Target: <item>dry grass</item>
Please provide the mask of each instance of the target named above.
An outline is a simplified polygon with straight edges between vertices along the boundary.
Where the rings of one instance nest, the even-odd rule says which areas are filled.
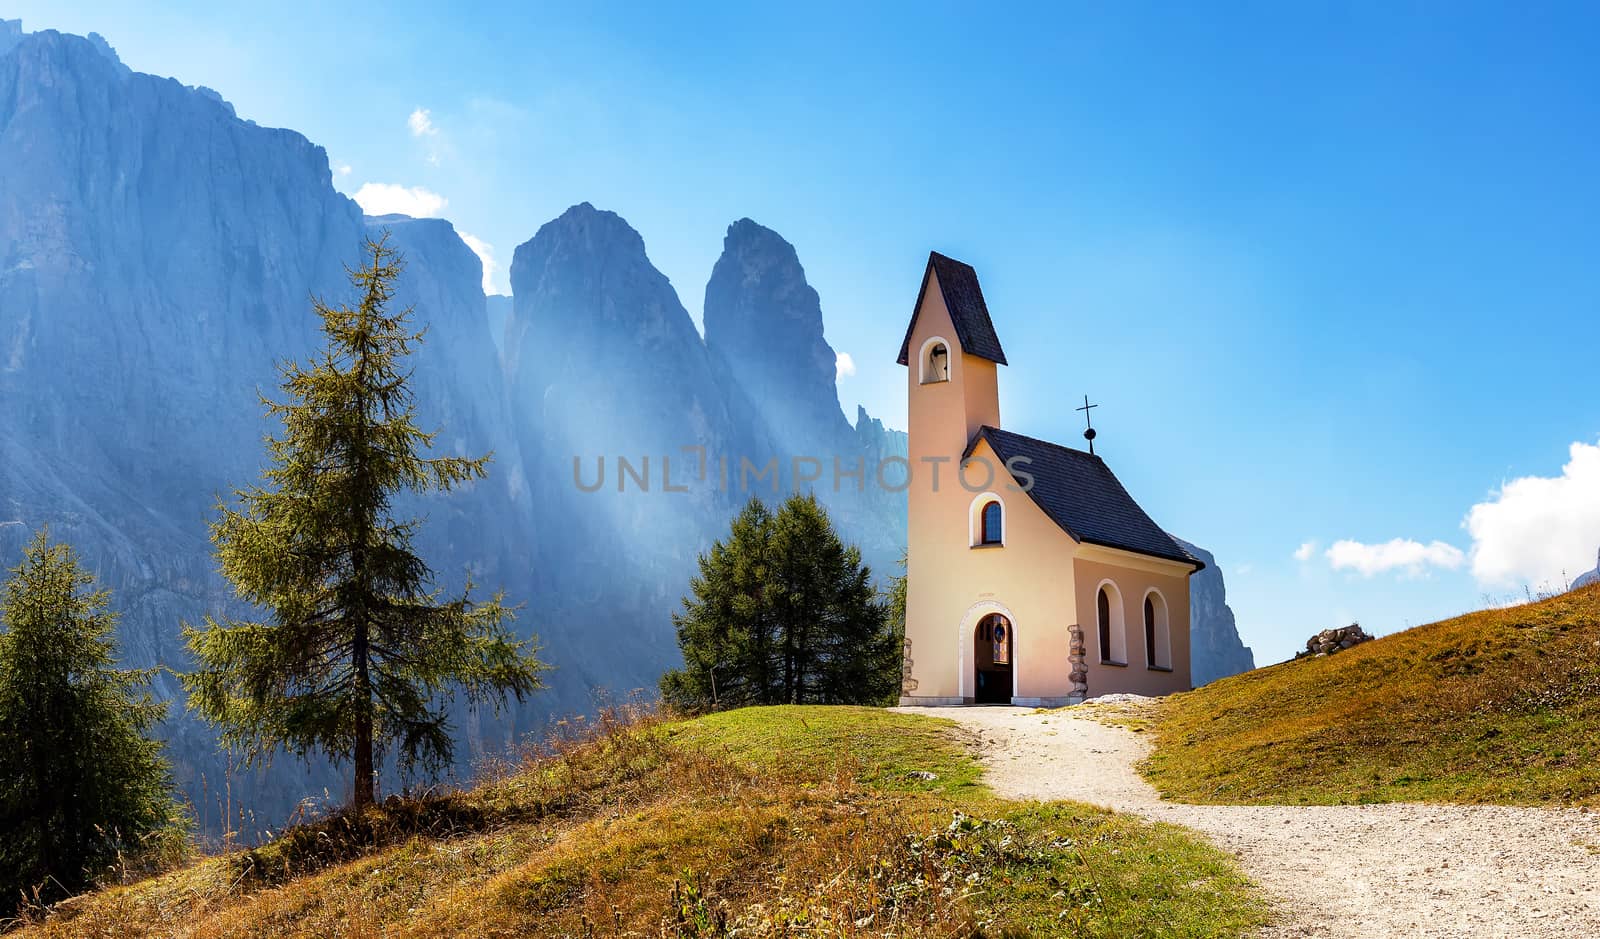
[[[1334,803],[1415,800],[1533,804],[1600,804],[1600,585],[1527,605],[1479,612],[1395,634],[1327,657],[1289,662],[1220,681],[1163,702],[1147,714],[1124,719],[1136,727],[1143,723],[1156,734],[1156,752],[1145,768],[1148,777],[1168,798],[1213,803]]]
[[[1181,832],[1082,806],[1026,806],[994,800],[976,781],[978,768],[941,722],[865,708],[760,708],[675,724],[639,711],[611,710],[592,726],[571,724],[480,789],[335,816],[294,830],[264,848],[209,859],[161,877],[82,898],[21,933],[25,937],[208,937],[783,936],[1231,935],[1259,922],[1262,912],[1229,860]]]

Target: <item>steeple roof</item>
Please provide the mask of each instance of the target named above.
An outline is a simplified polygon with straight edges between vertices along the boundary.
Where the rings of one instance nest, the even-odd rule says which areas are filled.
[[[936,252],[931,253],[897,362],[907,366],[909,359],[909,344],[930,278],[935,278],[954,325],[961,351],[1001,364],[1007,364],[1004,352],[994,329],[974,267]]]

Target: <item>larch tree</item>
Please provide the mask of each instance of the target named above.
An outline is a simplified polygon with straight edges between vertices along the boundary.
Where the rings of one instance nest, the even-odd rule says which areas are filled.
[[[47,902],[94,884],[116,863],[150,853],[165,833],[182,839],[182,813],[172,797],[170,773],[159,742],[150,735],[167,710],[149,692],[154,671],[117,668],[114,616],[107,592],[92,589],[93,579],[66,544],[52,544],[43,529],[30,542],[0,592],[0,824],[0,913],[8,915],[23,898]]]
[[[534,640],[516,640],[508,627],[513,615],[499,596],[475,602],[470,581],[460,595],[447,597],[433,586],[433,572],[413,547],[419,520],[395,518],[393,500],[404,492],[448,491],[486,476],[488,458],[426,457],[436,433],[420,431],[404,362],[423,334],[411,328],[411,310],[389,311],[403,261],[385,237],[366,243],[366,262],[349,275],[360,299],[354,307],[313,302],[327,345],[309,365],[283,364],[284,403],[262,398],[269,415],[282,422],[282,434],[268,439],[271,461],[261,484],[235,490],[236,505],[223,504],[210,532],[222,570],[242,599],[270,614],[265,621],[215,620],[184,631],[199,667],[185,678],[191,708],[221,727],[224,743],[241,748],[252,762],[282,749],[303,757],[314,750],[354,763],[353,802],[356,808],[374,802],[381,760],[393,753],[403,768],[439,769],[452,758],[448,705],[458,692],[474,703],[519,701],[542,685]]]

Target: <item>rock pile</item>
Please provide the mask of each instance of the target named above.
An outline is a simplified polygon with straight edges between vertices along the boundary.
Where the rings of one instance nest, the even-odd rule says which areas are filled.
[[[1360,643],[1372,640],[1374,637],[1361,628],[1359,624],[1352,624],[1346,627],[1323,630],[1308,640],[1305,651],[1296,654],[1296,659],[1330,654],[1350,648]]]

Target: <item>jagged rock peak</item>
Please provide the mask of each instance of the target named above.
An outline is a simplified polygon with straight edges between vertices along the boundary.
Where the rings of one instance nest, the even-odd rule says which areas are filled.
[[[699,334],[668,280],[648,259],[643,238],[620,215],[583,202],[568,209],[561,216],[541,226],[533,238],[515,248],[510,272],[515,320],[525,326],[537,323],[553,331],[538,340],[544,356],[561,347],[612,354],[622,345],[679,347],[684,354],[704,357],[704,347]],[[508,353],[521,353],[522,341],[509,338]]]
[[[514,249],[510,276],[516,309],[523,310],[522,298],[543,295],[555,304],[551,310],[621,322],[630,322],[660,318],[682,321],[682,326],[693,332],[693,324],[670,286],[670,281],[650,263],[642,236],[617,213],[599,209],[583,201],[540,227],[534,236]],[[615,302],[624,297],[635,300],[647,295],[653,302]],[[597,302],[572,304],[580,295]]]
[[[404,228],[420,231],[427,231],[435,237],[446,237],[461,241],[462,247],[466,247],[465,242],[461,240],[452,223],[447,219],[432,217],[415,217],[400,213],[391,213],[378,216],[363,215],[364,225],[370,230],[378,232],[384,229],[398,230]]]
[[[767,259],[769,263],[793,268],[804,278],[794,246],[773,230],[745,217],[730,224],[724,238],[724,253]]]
[[[881,420],[871,417],[864,407],[858,404],[857,412],[857,418],[854,425],[858,432],[869,429],[881,432],[884,428]]]
[[[801,441],[836,440],[851,432],[836,396],[836,354],[824,337],[819,295],[808,283],[794,247],[775,232],[747,218],[731,224],[705,292],[704,320],[706,346],[720,357],[787,446]]]
[[[399,249],[406,263],[405,290],[417,295],[407,302],[422,301],[430,320],[424,325],[441,326],[445,315],[460,317],[463,325],[476,330],[487,329],[481,288],[482,264],[479,258],[458,234],[451,222],[440,218],[416,218],[398,213],[379,216],[365,216],[364,222],[368,235],[375,238],[386,232],[391,236],[393,246]]]
[[[886,428],[881,420],[873,417],[858,403],[856,420],[854,426],[857,441],[864,450],[876,453],[884,457],[897,455],[903,457],[908,454],[908,436],[906,432]]]
[[[586,201],[569,208],[559,216],[541,226],[533,238],[518,248],[516,254],[521,255],[525,249],[536,250],[540,247],[561,243],[583,248],[592,252],[597,248],[606,248],[605,254],[636,255],[643,260],[646,253],[643,238],[626,220],[613,211],[598,209]]]
[[[22,21],[18,19],[12,20],[0,19],[0,56],[3,56],[23,40],[24,34],[22,30]]]
[[[21,19],[13,20],[0,20],[0,57],[30,41],[52,49],[65,50],[68,56],[80,51],[90,51],[99,59],[109,64],[114,74],[123,80],[137,74],[121,60],[117,52],[101,34],[94,31],[82,36],[50,30],[30,33],[23,31]],[[238,117],[234,107],[217,90],[201,85],[183,86],[215,103],[231,117]]]
[[[1221,567],[1211,552],[1178,538],[1179,545],[1206,565],[1190,579],[1191,607],[1191,680],[1196,687],[1220,678],[1250,670],[1255,667],[1252,650],[1243,644],[1238,632],[1234,613],[1226,602],[1226,588]]]
[[[772,348],[795,342],[825,347],[820,299],[807,282],[795,248],[777,233],[745,217],[728,226],[723,249],[707,287],[705,315],[708,344],[714,346],[721,342],[748,342]],[[828,365],[832,366],[832,349],[828,348]]]
[[[131,71],[122,61],[114,49],[104,37],[95,31],[87,34],[86,39],[95,49],[99,53],[119,68],[125,74]],[[214,91],[210,93],[220,101],[220,96]]]
[[[131,69],[123,63],[111,45],[100,34],[92,32],[85,37],[53,30],[44,30],[30,33],[23,30],[21,19],[9,20],[0,20],[0,56],[4,56],[17,48],[31,43],[58,49],[76,48],[91,51],[110,65],[119,76],[126,77],[133,74]]]

